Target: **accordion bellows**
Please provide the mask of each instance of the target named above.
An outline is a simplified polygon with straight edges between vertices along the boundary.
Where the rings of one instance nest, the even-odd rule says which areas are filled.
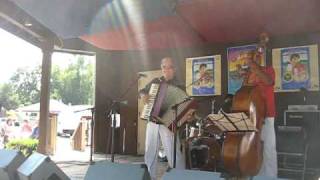
[[[158,84],[152,84],[149,93],[150,98],[148,103],[144,107],[142,113],[140,117],[146,120],[157,121],[163,124],[168,127],[172,126],[172,124],[175,119],[175,112],[172,108],[172,106],[178,103],[183,102],[178,106],[177,111],[177,124],[179,128],[184,122],[184,117],[188,111],[195,111],[196,104],[194,100],[185,101],[188,97],[186,93],[178,87],[164,83]]]

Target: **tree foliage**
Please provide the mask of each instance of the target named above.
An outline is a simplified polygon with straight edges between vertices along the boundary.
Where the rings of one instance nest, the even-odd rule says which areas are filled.
[[[5,84],[0,85],[0,106],[5,108],[8,109],[16,109],[20,103],[19,99],[17,95],[13,93],[12,86],[9,84],[7,83],[3,83]]]
[[[77,59],[76,63],[69,64],[65,69],[58,67],[60,66],[54,65],[52,68],[51,74],[50,89],[50,95],[52,99],[58,99],[65,103],[70,103],[74,105],[81,104],[93,104],[93,64],[85,60],[83,56],[77,56],[76,55]],[[13,75],[10,79],[10,82],[5,84],[0,85],[0,104],[7,109],[14,109],[22,105],[27,105],[39,102],[40,100],[41,76],[41,66],[37,66],[32,69],[18,69]]]
[[[52,75],[51,92],[52,96],[57,98],[61,98],[63,102],[67,103],[76,104],[92,104],[93,98],[92,100],[93,94],[93,67],[91,63],[86,63],[81,55],[77,62],[68,66],[65,70],[61,70],[57,67],[53,68]]]
[[[31,69],[27,69],[19,68],[10,79],[10,83],[12,87],[13,92],[19,99],[20,103],[27,105],[39,102],[40,101],[40,97],[41,77],[41,67],[39,66],[34,67],[36,68]]]

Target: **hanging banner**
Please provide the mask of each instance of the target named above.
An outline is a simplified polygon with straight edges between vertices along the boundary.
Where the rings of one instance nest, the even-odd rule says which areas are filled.
[[[275,87],[275,91],[298,91],[303,88],[310,90],[319,91],[319,83],[318,60],[318,49],[317,45],[312,45],[308,46],[293,47],[273,49],[272,53],[273,61],[273,66],[275,70],[276,76]]]
[[[189,58],[186,59],[186,90],[189,96],[204,96],[217,95],[221,95],[221,57],[220,55],[216,55],[214,56],[209,56]]]

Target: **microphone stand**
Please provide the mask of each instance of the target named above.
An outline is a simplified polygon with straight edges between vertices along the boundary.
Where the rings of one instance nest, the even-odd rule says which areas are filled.
[[[116,104],[120,105],[120,102],[114,101],[113,102],[113,103],[111,107],[112,108],[111,111],[111,116],[113,116],[112,121],[111,139],[111,162],[114,162],[114,138],[115,134],[116,122],[116,111],[115,107],[117,107]]]
[[[215,101],[216,101],[214,96],[211,101],[211,114],[215,114]]]
[[[138,83],[138,80],[144,75],[138,74],[138,76],[128,87],[124,93],[122,93],[118,99],[120,100],[113,100],[111,105],[109,109],[107,111],[108,117],[107,119],[111,117],[112,122],[111,137],[111,162],[114,162],[114,147],[115,143],[114,139],[115,135],[116,121],[116,107],[119,107],[121,103],[122,104],[127,104],[127,102],[121,100],[130,90],[133,86],[134,85]]]
[[[91,140],[90,147],[90,164],[91,164],[95,163],[93,161],[93,147],[94,141],[93,143],[94,139],[93,137],[94,135],[94,127],[95,123],[94,122],[94,117],[95,109],[94,107],[89,109],[91,109],[91,117],[92,115],[91,120],[91,130],[90,135],[91,133],[90,142]]]
[[[182,101],[172,106],[172,108],[174,111],[174,116],[175,118],[173,122],[172,130],[174,134],[174,143],[173,141],[174,145],[173,154],[174,155],[173,158],[173,168],[177,167],[176,166],[176,159],[177,143],[177,119],[178,107],[182,104],[190,100],[192,98],[187,98]]]

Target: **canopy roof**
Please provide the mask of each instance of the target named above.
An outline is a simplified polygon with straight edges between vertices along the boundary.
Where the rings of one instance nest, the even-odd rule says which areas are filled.
[[[100,48],[108,50],[157,49],[183,47],[196,46],[209,43],[225,43],[236,42],[246,40],[255,40],[258,35],[262,32],[267,32],[273,36],[311,32],[315,32],[320,30],[320,0],[268,0],[264,1],[258,0],[243,0],[239,1],[229,0],[89,0],[12,0],[6,0],[14,3],[17,7],[32,17],[32,19],[38,22],[64,40],[72,38],[80,38]]]

